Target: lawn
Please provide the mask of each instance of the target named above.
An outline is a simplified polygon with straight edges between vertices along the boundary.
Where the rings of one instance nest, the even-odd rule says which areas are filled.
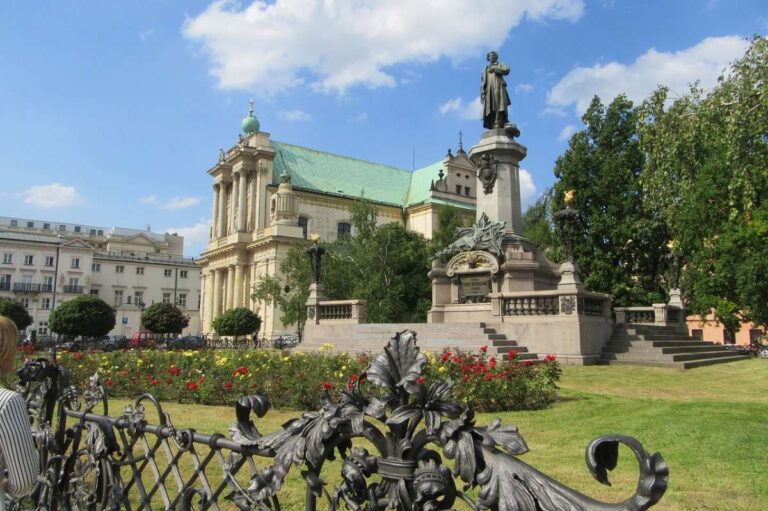
[[[768,361],[752,360],[685,371],[673,369],[620,366],[564,367],[560,401],[545,410],[482,415],[478,416],[478,424],[488,423],[494,416],[500,416],[503,423],[518,426],[531,451],[520,458],[545,473],[583,493],[603,501],[619,502],[631,494],[635,484],[636,465],[628,450],[621,451],[618,468],[610,477],[614,485],[607,488],[592,480],[584,464],[584,449],[590,440],[602,434],[619,433],[637,437],[649,452],[661,452],[669,465],[670,483],[666,495],[654,509],[675,511],[724,510],[744,511],[768,509],[768,452],[765,440],[768,427]],[[177,427],[192,427],[201,433],[225,432],[235,416],[231,408],[171,403],[163,403]],[[284,509],[301,509],[303,504],[301,481],[293,476],[281,494]],[[256,423],[263,434],[273,431],[298,412],[273,410]],[[329,465],[322,475],[331,482],[339,468]],[[126,400],[116,400],[111,404],[113,415],[125,404]]]

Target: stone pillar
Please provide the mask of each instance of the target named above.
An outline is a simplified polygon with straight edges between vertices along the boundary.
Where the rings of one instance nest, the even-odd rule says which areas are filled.
[[[482,132],[480,142],[470,150],[469,155],[477,168],[481,170],[483,161],[488,161],[488,171],[496,174],[496,179],[489,193],[485,193],[483,182],[478,183],[476,216],[478,220],[484,212],[491,221],[501,221],[506,223],[506,231],[522,235],[522,218],[520,196],[519,169],[519,162],[523,160],[527,153],[527,149],[510,138],[504,129],[495,129]]]
[[[219,192],[218,205],[219,209],[217,218],[218,222],[218,228],[217,237],[221,238],[227,236],[227,220],[226,209],[227,195],[226,191],[227,187],[226,183],[222,181],[218,184]]]
[[[565,261],[560,266],[560,271],[561,277],[558,286],[558,290],[575,291],[582,291],[582,285],[579,276],[579,270],[578,266],[575,262]]]
[[[213,188],[213,198],[211,228],[211,233],[210,238],[214,239],[218,237],[218,221],[217,217],[218,213],[218,209],[219,191],[218,193],[219,185],[214,183]]]
[[[246,232],[246,217],[247,201],[246,195],[247,187],[246,178],[247,172],[241,169],[238,189],[239,193],[238,199],[237,220],[237,228],[238,232]]]
[[[226,309],[228,310],[233,308],[234,298],[234,283],[235,267],[230,265],[227,272],[226,281]]]
[[[242,306],[251,309],[251,289],[250,285],[251,277],[251,265],[243,265],[243,302]]]
[[[204,310],[201,316],[204,320],[204,327],[208,329],[208,331],[212,330],[211,327],[212,321],[214,317],[213,303],[214,287],[214,282],[215,274],[214,270],[211,270],[205,274],[203,290],[204,295],[203,306]]]
[[[223,273],[222,269],[215,269],[211,271],[213,275],[212,284],[212,298],[213,304],[211,321],[220,315],[222,311],[222,281]]]
[[[237,223],[239,204],[238,206],[239,192],[239,177],[240,173],[233,174],[231,195],[230,218],[230,226],[229,233],[236,232],[238,229]]]
[[[257,216],[256,193],[258,182],[258,173],[256,170],[249,172],[250,176],[249,206],[248,221],[249,226],[248,228],[250,232],[256,232],[257,228]]]
[[[234,267],[233,300],[233,308],[243,307],[242,298],[243,270],[243,265],[239,263]]]

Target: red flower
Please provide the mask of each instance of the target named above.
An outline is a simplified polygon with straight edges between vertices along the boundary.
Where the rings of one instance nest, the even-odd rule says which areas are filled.
[[[166,384],[170,384],[169,385],[172,383],[172,379],[169,378],[165,380]]]
[[[152,385],[156,385],[160,382],[157,380],[158,379],[152,378],[149,383]]]
[[[491,370],[492,369],[496,367],[497,362],[495,357],[492,357],[489,359],[488,366]]]
[[[333,384],[329,382],[325,381],[327,382],[322,382],[321,386],[324,391],[327,391],[333,388]]]
[[[418,384],[423,384],[425,383],[425,379],[422,377],[417,377],[415,381]]]
[[[532,360],[526,360],[523,362],[524,366],[528,367],[533,365],[534,363],[534,361]]]
[[[200,383],[203,383],[205,380],[205,378],[201,376],[196,380]]]
[[[110,379],[108,379],[104,381],[104,384],[108,387],[112,387],[113,385],[113,381]]]
[[[513,360],[515,359],[517,355],[515,351],[513,350],[509,350],[507,355],[508,355],[509,360]]]
[[[247,375],[249,371],[248,371],[247,367],[242,366],[235,369],[232,374],[234,378],[234,376],[243,375]]]
[[[356,383],[358,379],[358,375],[355,373],[351,373],[349,377],[348,378],[347,385],[347,389],[350,390],[354,387],[355,381]]]
[[[493,373],[486,373],[485,375],[485,379],[488,380],[494,379],[492,378],[494,377]]]
[[[446,351],[442,354],[441,358],[441,362],[446,362],[452,355],[450,351]]]
[[[223,386],[224,390],[229,391],[231,391],[233,388],[233,383],[224,383]]]
[[[81,352],[74,352],[73,351],[72,356],[75,360],[80,360],[84,357],[83,356]]]
[[[187,382],[185,386],[188,391],[193,391],[198,389],[198,384],[194,382]]]
[[[544,361],[547,362],[551,362],[556,360],[556,356],[552,354],[549,354],[544,357]]]
[[[169,373],[174,376],[178,376],[181,374],[181,370],[178,368],[174,366],[172,366],[168,369],[168,373]]]
[[[131,379],[130,382],[131,385],[137,385],[138,383],[139,382],[135,379]]]
[[[487,353],[488,347],[487,345],[483,345],[479,347],[481,353]]]

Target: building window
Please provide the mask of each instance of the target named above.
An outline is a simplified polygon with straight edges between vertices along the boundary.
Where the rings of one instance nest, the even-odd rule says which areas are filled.
[[[51,224],[49,223],[44,223],[43,225],[43,229],[48,230],[50,230],[51,226]]]
[[[71,267],[74,269],[79,269],[80,267],[80,258],[72,258]]]
[[[97,235],[99,236],[103,236],[104,233],[103,230],[99,229],[98,231],[97,229]]]
[[[51,299],[49,298],[45,298],[41,299],[41,309],[46,310],[50,309],[51,307]]]
[[[695,338],[701,341],[703,341],[703,330],[701,329],[692,329],[691,332],[691,337]]]
[[[41,321],[39,322],[38,333],[40,335],[46,335],[49,333],[48,330],[48,322],[46,321]]]
[[[127,296],[126,297],[126,303],[127,305],[131,305],[132,301],[132,297],[129,295]]]
[[[144,267],[140,267],[140,266],[136,268],[136,274],[139,275],[144,275]]]
[[[24,258],[24,264],[27,265],[33,265],[34,263],[34,256],[32,255],[25,255]]]
[[[99,263],[92,263],[92,271],[95,272],[100,272],[101,270],[101,264]]]
[[[170,304],[171,302],[171,293],[169,292],[164,292],[162,296],[162,303],[166,304]]]
[[[69,280],[69,284],[67,284],[71,287],[78,287],[79,285],[79,278],[77,277],[70,277]]]
[[[727,329],[723,329],[723,340],[724,344],[733,344],[734,340],[732,335]]]
[[[461,185],[456,185],[456,194],[461,194],[461,187],[462,189]]]
[[[54,265],[54,256],[45,256],[44,265],[44,266],[49,267],[53,267]]]
[[[53,290],[53,282],[54,280],[52,276],[44,276],[42,280],[42,292],[52,292]]]
[[[89,234],[92,236],[96,235],[96,229],[90,229]]]
[[[11,286],[11,274],[0,274],[0,291],[9,291]]]
[[[13,227],[17,227],[18,225],[18,221],[14,219],[12,219],[10,224],[12,228]]]
[[[117,306],[121,306],[123,303],[123,290],[115,290],[114,293],[114,305]]]
[[[750,344],[756,344],[761,343],[765,333],[762,330],[758,329],[751,329],[750,328],[749,333]]]
[[[115,270],[116,273],[124,273],[124,271],[125,267],[122,265],[116,265]]]
[[[186,308],[186,294],[179,294],[177,300],[177,305],[181,308]]]
[[[308,234],[308,220],[306,217],[300,216],[298,219],[298,226],[302,228],[303,234],[303,238],[307,240]]]
[[[143,307],[144,305],[143,296],[143,292],[141,291],[135,291],[134,294],[134,304],[139,307]]]
[[[93,288],[89,290],[90,295],[98,297],[99,295],[99,289],[97,288]]]
[[[58,230],[61,231],[66,231],[66,225],[62,224],[61,223],[58,227]]]
[[[197,309],[199,310],[201,307],[201,294],[202,293],[198,292],[197,297]]]
[[[187,278],[188,276],[188,270],[180,270],[179,273],[180,278]]]
[[[34,228],[34,222],[30,221],[28,221],[27,224],[27,228]]]
[[[167,277],[171,277],[172,275],[172,269],[164,269],[164,276]]]
[[[23,306],[25,308],[29,308],[29,298],[20,298],[19,301]]]
[[[339,222],[337,225],[337,235],[339,238],[351,236],[351,225],[347,222]]]
[[[12,264],[13,262],[13,254],[11,253],[4,253],[3,256],[3,264]]]
[[[470,194],[470,187],[464,187],[465,193],[465,195],[469,196]]]
[[[74,228],[74,232],[79,233],[81,232],[81,226],[75,226]]]

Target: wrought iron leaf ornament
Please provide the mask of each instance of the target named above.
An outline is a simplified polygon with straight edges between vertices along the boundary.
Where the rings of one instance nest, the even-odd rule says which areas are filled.
[[[244,396],[235,405],[237,422],[230,427],[231,441],[219,434],[203,435],[191,429],[176,429],[155,398],[144,393],[117,418],[91,413],[99,395],[105,396],[95,376],[84,390],[86,411],[73,410],[73,398],[57,365],[30,361],[23,384],[32,416],[40,420],[37,436],[50,461],[44,482],[34,497],[38,509],[151,510],[159,494],[165,509],[218,509],[224,499],[243,511],[279,511],[281,486],[290,470],[298,467],[306,485],[305,508],[314,511],[318,499],[325,499],[330,510],[382,511],[386,509],[425,511],[453,509],[460,500],[471,510],[516,511],[644,511],[657,503],[668,486],[668,469],[661,454],[648,454],[636,439],[615,434],[593,439],[586,451],[587,470],[602,484],[608,484],[607,472],[617,465],[619,443],[628,447],[640,464],[636,491],[621,504],[601,503],[563,485],[517,458],[529,449],[516,427],[502,425],[499,419],[478,427],[473,410],[450,400],[452,382],[437,380],[426,383],[421,376],[426,357],[419,351],[414,331],[398,332],[362,375],[333,400],[326,391],[320,411],[301,414],[270,434],[261,435],[251,416],[264,417],[270,406],[265,396]],[[337,454],[341,457],[341,483],[331,486],[321,477],[325,461],[334,459]],[[365,395],[366,381],[383,388],[388,395],[381,399]],[[184,479],[177,465],[182,457],[190,457],[195,471]],[[145,401],[154,406],[160,425],[149,424],[144,413]],[[55,435],[47,419],[58,401],[60,418]],[[164,471],[157,465],[164,449],[169,465]],[[248,471],[248,484],[241,484],[240,471]],[[352,443],[358,437],[368,441],[366,448]],[[195,450],[204,445],[208,455],[200,458]],[[174,480],[178,486],[174,493],[164,488]],[[220,469],[205,472],[218,459]],[[443,459],[453,460],[453,475]],[[465,484],[460,490],[454,476]],[[175,455],[168,442],[175,442]]]

